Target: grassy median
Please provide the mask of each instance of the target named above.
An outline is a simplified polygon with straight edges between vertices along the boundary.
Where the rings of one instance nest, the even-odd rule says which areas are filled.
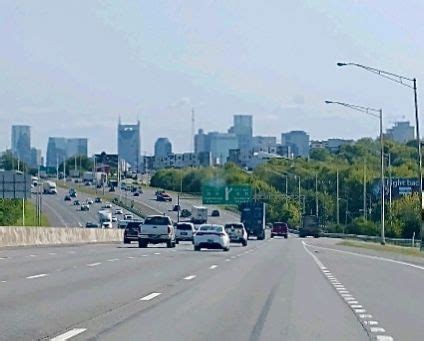
[[[30,227],[36,227],[37,225],[36,209],[35,205],[31,202],[26,200],[25,205],[25,226]],[[42,214],[41,219],[41,226],[44,227],[50,227],[49,222],[47,216],[44,214]],[[12,225],[15,226],[23,226],[22,220],[22,216]]]
[[[349,240],[344,240],[336,244],[336,245],[360,248],[378,251],[397,253],[403,255],[409,256],[424,257],[424,252],[420,252],[419,248],[406,247],[394,245],[388,245],[390,244],[383,245],[375,243]]]

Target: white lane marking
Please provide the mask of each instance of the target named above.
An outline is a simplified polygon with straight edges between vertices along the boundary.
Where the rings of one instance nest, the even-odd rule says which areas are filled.
[[[50,252],[47,254],[52,255],[56,255],[58,254],[54,252]]]
[[[327,278],[328,281],[335,287],[339,294],[360,319],[360,323],[372,333],[385,333],[385,329],[381,327],[378,327],[378,321],[365,319],[372,319],[372,315],[366,313],[367,311],[363,307],[345,288],[345,287],[332,276],[331,273],[327,273],[326,269],[327,270],[319,260],[306,246],[311,246],[303,241],[302,242],[303,246],[306,252],[313,258],[316,263],[320,268],[322,272]],[[378,341],[393,341],[392,337],[388,335],[376,335],[375,339]],[[363,255],[356,254],[355,255],[361,256]]]
[[[214,269],[218,267],[218,265],[213,265],[208,268],[210,269]]]
[[[148,301],[162,294],[160,293],[154,292],[141,298],[139,299],[142,301]]]
[[[424,270],[424,266],[421,266],[414,264],[389,258],[387,258],[379,256],[374,256],[356,253],[354,252],[340,250],[314,245],[314,247],[317,247],[322,249],[336,252],[341,253],[352,255],[360,257],[378,260],[396,264],[403,265],[415,268],[420,270]],[[306,243],[302,241],[304,245],[311,246],[313,245],[311,245]]]
[[[147,254],[143,254],[142,257],[147,257],[148,255]]]
[[[232,259],[235,259],[237,257],[235,256],[231,256]]]
[[[157,255],[160,255],[160,252],[156,252],[153,254]]]
[[[85,328],[76,328],[57,336],[51,339],[51,341],[64,341],[69,340],[69,339],[82,333],[88,329]]]
[[[119,261],[119,258],[112,258],[114,259],[109,259],[106,261],[111,262]]]
[[[6,280],[2,280],[1,283],[6,283],[7,281]]]
[[[93,263],[87,264],[87,266],[92,267],[97,266],[101,264],[101,262],[95,262],[97,263]]]
[[[190,275],[183,278],[186,280],[191,280],[197,277],[195,276],[197,275]]]
[[[44,273],[43,274],[39,274],[26,277],[28,279],[35,279],[39,278],[46,277],[49,275]]]
[[[370,329],[372,333],[384,333],[385,331],[385,329],[381,327],[371,327]]]
[[[227,259],[224,261],[229,262],[231,261],[231,259]]]
[[[134,259],[136,257],[132,256],[128,256],[128,259]]]
[[[36,257],[38,255],[30,254],[29,257]]]

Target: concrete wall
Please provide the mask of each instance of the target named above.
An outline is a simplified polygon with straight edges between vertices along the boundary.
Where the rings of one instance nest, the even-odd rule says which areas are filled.
[[[10,227],[0,227],[0,247],[9,246],[45,245],[89,243],[104,242],[114,242],[123,240],[123,230],[119,229],[79,228],[62,228]]]

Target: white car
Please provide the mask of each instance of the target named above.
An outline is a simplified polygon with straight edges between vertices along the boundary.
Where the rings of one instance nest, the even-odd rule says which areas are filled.
[[[179,241],[193,241],[193,236],[195,232],[194,224],[193,224],[189,222],[180,222],[176,224],[175,232],[176,236],[176,242],[178,245]]]
[[[112,204],[108,202],[107,201],[103,207],[103,208],[107,208],[106,209],[108,208],[111,209],[112,208]]]
[[[244,224],[240,222],[236,222],[234,223],[229,223],[225,224],[225,230],[229,236],[230,240],[230,242],[235,243],[240,243],[244,246],[247,246],[247,242],[248,238],[247,233],[245,229]]]
[[[131,214],[125,214],[124,216],[124,220],[132,220],[133,219],[133,215]]]
[[[115,210],[115,215],[118,215],[123,214],[123,210],[119,208],[118,208],[116,209]]]
[[[118,220],[116,216],[112,216],[112,222],[117,222],[117,220]]]
[[[86,203],[89,205],[91,205],[95,202],[91,199],[89,197],[86,201]]]
[[[225,251],[230,251],[230,240],[228,235],[222,225],[206,224],[202,224],[195,234],[193,239],[194,247],[194,251],[199,251],[203,248],[214,249],[222,249]]]

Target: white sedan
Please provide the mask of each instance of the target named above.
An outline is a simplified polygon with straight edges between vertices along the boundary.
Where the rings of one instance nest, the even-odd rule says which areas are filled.
[[[230,247],[230,239],[223,226],[219,225],[207,224],[202,224],[195,234],[193,239],[194,247],[194,251],[199,251],[203,248],[214,249],[222,249],[225,251],[229,251]]]

